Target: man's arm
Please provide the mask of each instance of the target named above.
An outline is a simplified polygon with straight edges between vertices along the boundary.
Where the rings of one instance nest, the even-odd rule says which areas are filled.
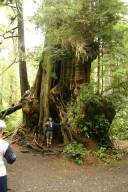
[[[7,163],[12,164],[16,161],[16,155],[14,154],[12,149],[10,145],[9,145],[6,151],[4,156],[7,162]]]
[[[55,121],[53,125],[56,129],[57,128],[62,125],[60,124],[62,123],[55,123]]]

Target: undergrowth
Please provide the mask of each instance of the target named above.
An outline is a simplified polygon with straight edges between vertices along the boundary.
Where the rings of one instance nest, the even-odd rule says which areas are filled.
[[[5,121],[7,126],[6,129],[7,132],[11,133],[12,132],[21,124],[22,120],[22,115],[21,111],[19,111],[15,112],[15,113],[10,115],[6,117]]]
[[[80,165],[82,165],[84,163],[84,159],[87,154],[87,149],[82,145],[84,144],[80,144],[75,142],[71,144],[70,144],[67,146],[66,147],[63,152],[69,156],[70,158],[74,160],[74,162]]]

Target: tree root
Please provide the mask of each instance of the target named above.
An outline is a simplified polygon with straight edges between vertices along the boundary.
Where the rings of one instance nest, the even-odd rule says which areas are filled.
[[[26,145],[26,147],[35,151],[40,152],[45,155],[58,155],[64,150],[60,149],[62,150],[59,149],[56,149],[52,148],[42,147],[42,149],[38,148],[41,146],[36,146],[28,142]]]
[[[44,153],[44,150],[39,148],[32,144],[28,142],[26,143],[26,147],[35,151],[39,152]]]

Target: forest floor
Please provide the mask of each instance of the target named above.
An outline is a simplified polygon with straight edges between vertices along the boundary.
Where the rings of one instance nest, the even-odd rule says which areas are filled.
[[[17,162],[13,165],[7,165],[8,173],[8,186],[10,192],[128,192],[128,157],[126,156],[122,160],[114,162],[108,165],[97,161],[98,160],[90,160],[85,163],[85,165],[80,166],[69,160],[61,156],[57,156],[48,154],[43,155],[40,153],[30,151],[23,154],[22,148],[16,145],[13,146],[17,156]]]

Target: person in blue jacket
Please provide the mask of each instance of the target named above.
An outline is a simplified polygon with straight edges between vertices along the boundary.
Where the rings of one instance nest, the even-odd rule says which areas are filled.
[[[45,131],[46,137],[47,147],[50,147],[52,144],[53,137],[53,133],[55,129],[59,124],[55,123],[52,118],[53,117],[49,117],[45,124]]]
[[[6,125],[4,121],[2,120],[0,120],[0,192],[6,192],[8,191],[7,186],[7,177],[6,168],[4,162],[4,158],[6,159],[7,163],[11,164],[15,162],[16,160],[16,155],[14,154],[12,149],[10,145],[7,141],[3,140],[2,137],[4,129],[5,127],[6,129]]]

